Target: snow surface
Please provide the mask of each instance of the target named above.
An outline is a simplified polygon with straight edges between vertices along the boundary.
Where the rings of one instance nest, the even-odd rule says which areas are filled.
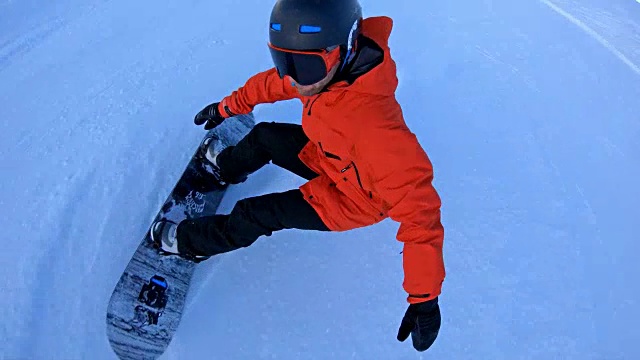
[[[389,15],[396,21],[390,44],[400,72],[397,96],[407,121],[433,160],[436,186],[442,198],[447,276],[440,301],[444,321],[439,338],[429,352],[419,353],[394,338],[406,305],[402,287],[401,244],[394,240],[398,224],[388,220],[368,228],[333,234],[284,231],[198,267],[182,325],[162,359],[640,359],[639,253],[640,99],[640,4],[633,0],[501,0],[437,2],[362,0],[366,16]],[[193,114],[241,86],[248,77],[271,66],[266,44],[268,16],[273,2],[257,0],[234,1],[168,0],[160,2],[117,0],[0,0],[0,228],[3,235],[0,274],[0,359],[114,359],[105,334],[105,313],[109,296],[128,260],[204,134],[192,122]],[[228,212],[239,198],[298,187],[302,180],[274,166],[259,170],[249,181],[230,190],[220,210]],[[293,101],[256,107],[257,121],[299,122],[300,104]]]

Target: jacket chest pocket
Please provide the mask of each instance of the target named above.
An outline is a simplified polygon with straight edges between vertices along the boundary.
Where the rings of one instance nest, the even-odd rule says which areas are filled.
[[[342,155],[342,156],[333,152],[329,151],[323,147],[322,142],[318,142],[318,146],[321,152],[324,157],[330,160],[329,163],[331,163],[340,174],[340,176],[344,181],[348,181],[349,177],[355,176],[355,180],[354,183],[357,183],[359,187],[362,191],[365,191],[359,171],[354,161],[350,160],[349,157]]]
[[[326,150],[320,141],[318,144],[320,150],[322,154],[329,164],[331,164],[335,171],[339,173],[339,177],[346,181],[347,175],[350,175],[352,170],[355,175],[355,177],[360,187],[364,190],[360,176],[360,175],[354,161],[351,160],[349,156],[342,155],[339,153]]]
[[[340,171],[343,176],[343,181],[349,181],[348,175],[349,176],[353,177],[353,175],[355,175],[355,179],[356,181],[352,183],[357,183],[361,191],[367,192],[364,188],[360,174],[360,173],[355,162],[351,161],[343,168]]]
[[[340,170],[340,178],[337,182],[336,186],[345,194],[349,194],[352,199],[358,198],[361,205],[369,209],[367,212],[374,216],[375,220],[379,221],[385,216],[384,212],[375,205],[374,204],[375,200],[372,191],[365,188],[366,187],[363,183],[362,175],[355,162],[352,161],[345,166]]]

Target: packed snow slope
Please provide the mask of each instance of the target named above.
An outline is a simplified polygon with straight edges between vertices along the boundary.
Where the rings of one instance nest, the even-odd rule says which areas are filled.
[[[436,187],[442,197],[447,275],[440,301],[444,321],[438,340],[426,354],[394,339],[406,305],[402,287],[401,244],[394,239],[398,224],[389,220],[368,228],[333,234],[284,231],[199,266],[181,326],[163,359],[640,359],[639,243],[640,107],[640,4],[633,0],[409,1],[362,0],[365,16],[388,15],[396,21],[390,44],[399,70],[398,98],[406,119],[433,161]],[[204,134],[191,122],[196,111],[237,89],[249,76],[272,66],[267,48],[267,27],[272,1],[193,0],[139,1],[118,0],[0,1],[0,228],[3,235],[0,268],[0,359],[115,359],[105,335],[105,311],[110,294],[127,262]],[[246,183],[230,189],[220,211],[227,213],[240,198],[298,187],[303,180],[272,166],[259,170]],[[256,107],[256,120],[299,123],[300,104],[294,101]]]

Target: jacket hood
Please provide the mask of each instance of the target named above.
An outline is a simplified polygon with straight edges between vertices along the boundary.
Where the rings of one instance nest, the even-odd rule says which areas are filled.
[[[391,33],[393,22],[391,18],[383,16],[364,19],[362,23],[361,36],[358,46],[358,53],[347,71],[347,73],[339,76],[339,80],[345,80],[349,83],[348,90],[361,93],[377,95],[389,96],[394,94],[398,84],[396,73],[396,67],[395,63],[391,57],[388,42]]]

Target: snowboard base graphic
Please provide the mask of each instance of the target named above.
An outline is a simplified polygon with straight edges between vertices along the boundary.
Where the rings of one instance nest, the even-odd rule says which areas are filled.
[[[125,269],[114,290],[110,299],[107,311],[107,334],[111,346],[120,359],[155,359],[163,354],[178,327],[183,312],[190,283],[196,263],[177,256],[164,256],[159,253],[147,232]],[[214,215],[227,189],[218,187],[213,182],[202,179],[197,151],[154,220],[165,218],[177,223],[186,219]],[[253,114],[235,116],[226,120],[218,127],[208,132],[207,136],[213,135],[227,146],[234,145],[246,135],[254,125]]]

